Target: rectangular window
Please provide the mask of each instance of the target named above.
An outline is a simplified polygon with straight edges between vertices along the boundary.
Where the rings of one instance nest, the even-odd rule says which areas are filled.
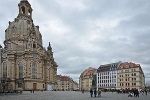
[[[5,77],[7,77],[7,72],[5,70],[3,73],[4,78]]]
[[[33,58],[36,58],[37,56],[37,54],[33,54]]]
[[[18,83],[18,88],[22,88],[22,83]]]
[[[134,83],[134,86],[136,86],[136,83]]]
[[[136,80],[136,78],[133,79]]]
[[[134,73],[136,70],[137,69],[134,69]]]
[[[7,53],[3,53],[2,56],[4,58],[8,57],[7,56]]]
[[[7,46],[8,49],[11,49],[11,43],[8,43]]]
[[[34,79],[38,78],[35,76],[37,76],[36,72],[32,72],[32,78]]]
[[[19,72],[19,78],[23,78],[23,73],[21,72]]]

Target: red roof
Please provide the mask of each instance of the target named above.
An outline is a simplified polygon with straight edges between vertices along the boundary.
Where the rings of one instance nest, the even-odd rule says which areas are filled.
[[[131,62],[124,62],[126,63],[121,63],[118,68],[119,69],[124,69],[133,68],[140,67],[140,64],[136,64]]]

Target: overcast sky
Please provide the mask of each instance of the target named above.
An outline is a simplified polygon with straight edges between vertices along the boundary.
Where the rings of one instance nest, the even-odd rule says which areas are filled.
[[[50,42],[54,53],[54,58],[58,65],[58,74],[64,75],[72,77],[76,81],[78,81],[80,74],[86,69],[90,67],[98,68],[101,65],[112,63],[120,61],[125,62],[132,62],[138,64],[140,64],[144,72],[146,78],[146,82],[150,82],[150,35],[150,0],[28,0],[32,7],[33,11],[33,15],[32,17],[35,25],[39,25],[43,40],[43,46],[47,48],[49,42]],[[19,11],[18,6],[19,0],[0,0],[0,44],[2,44],[5,39],[5,30],[8,26],[8,21],[13,21],[17,16]]]

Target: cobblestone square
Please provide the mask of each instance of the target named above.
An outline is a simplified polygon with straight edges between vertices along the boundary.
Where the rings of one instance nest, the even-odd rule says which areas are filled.
[[[28,91],[24,91],[23,94],[12,94],[0,95],[0,100],[150,100],[150,94],[146,95],[148,96],[142,95],[140,93],[140,97],[128,97],[128,94],[118,94],[114,92],[115,93],[108,92],[104,93],[103,91],[102,93],[102,97],[92,97],[91,99],[90,94],[89,92],[84,92],[84,93],[77,91],[45,91],[43,92],[39,91],[35,91],[35,93],[31,93]]]

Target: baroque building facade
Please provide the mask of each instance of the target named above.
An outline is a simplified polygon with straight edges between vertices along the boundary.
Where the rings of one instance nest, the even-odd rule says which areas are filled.
[[[79,89],[82,90],[89,91],[92,87],[93,89],[92,82],[94,75],[95,71],[96,73],[96,68],[88,67],[90,68],[86,69],[83,73],[82,72],[79,78]]]
[[[19,4],[18,5],[19,9],[19,13],[17,17],[15,18],[13,22],[9,22],[9,27],[5,30],[5,34],[4,47],[1,46],[1,61],[0,65],[1,69],[1,79],[4,87],[11,90],[19,90],[21,89],[26,90],[30,89],[39,90],[47,90],[49,86],[53,88],[51,89],[56,89],[57,87],[57,81],[56,77],[57,73],[57,68],[58,66],[54,59],[52,49],[50,43],[49,44],[46,50],[43,46],[42,40],[42,36],[39,30],[39,26],[35,26],[33,22],[32,15],[32,8],[30,4],[27,0],[21,0]]]

